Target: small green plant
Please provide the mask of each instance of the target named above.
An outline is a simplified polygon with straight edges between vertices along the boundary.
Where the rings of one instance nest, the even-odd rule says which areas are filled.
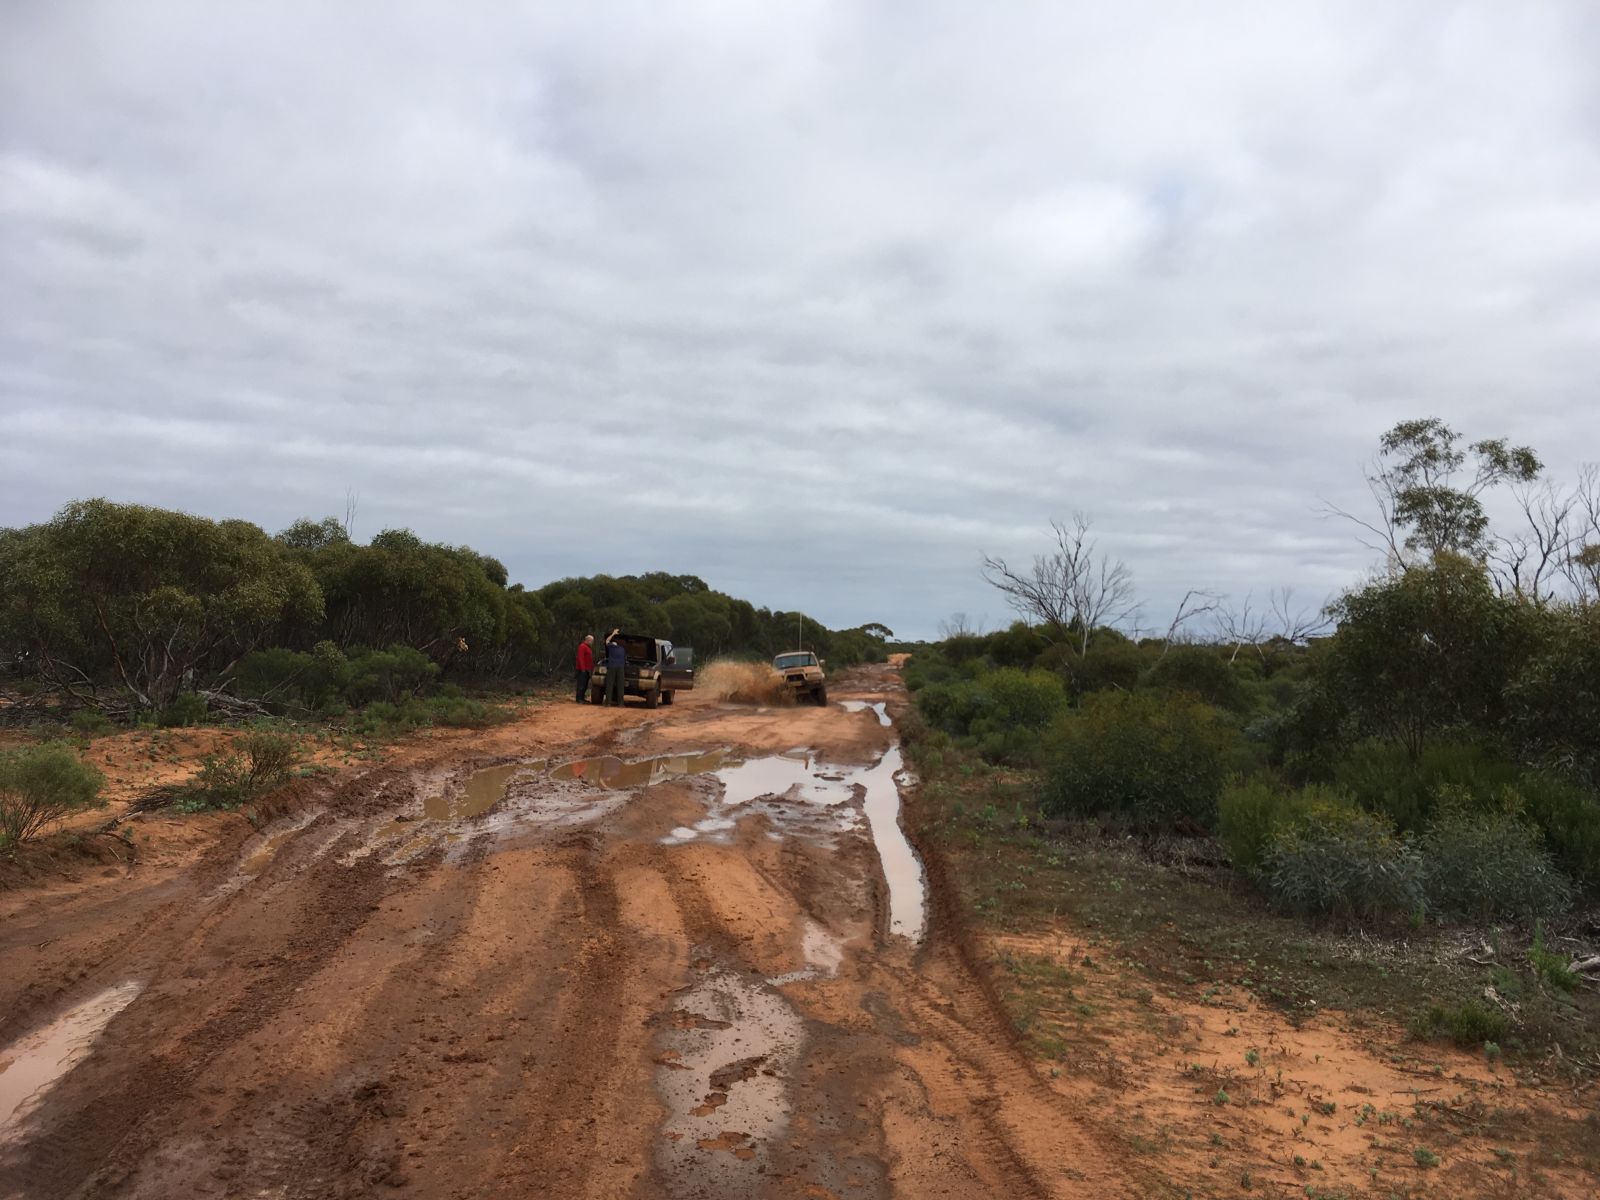
[[[82,708],[73,711],[68,720],[68,724],[74,731],[87,736],[98,736],[111,732],[116,726],[99,710],[91,708]]]
[[[1473,999],[1454,1005],[1431,1005],[1414,1014],[1408,1024],[1410,1032],[1419,1039],[1430,1039],[1445,1036],[1460,1046],[1469,1047],[1487,1042],[1500,1042],[1511,1032],[1511,1021],[1505,1014],[1485,1007]]]
[[[1580,980],[1578,974],[1572,970],[1566,958],[1559,953],[1549,950],[1546,945],[1543,922],[1536,923],[1534,941],[1528,952],[1528,959],[1536,975],[1549,986],[1568,993],[1574,991]]]
[[[1418,1148],[1413,1151],[1413,1158],[1419,1167],[1427,1169],[1437,1167],[1440,1163],[1439,1157],[1430,1150],[1423,1148]]]
[[[1219,1088],[1213,1099],[1213,1103],[1219,1106],[1225,1106],[1230,1102],[1230,1098],[1229,1094],[1225,1089]]]
[[[298,747],[292,738],[262,730],[254,730],[238,737],[228,755],[206,755],[196,777],[177,797],[173,806],[183,812],[233,808],[288,782],[299,759]]]
[[[175,697],[158,715],[158,723],[164,727],[183,727],[203,724],[209,711],[205,698],[194,692],[184,692]]]
[[[1247,1065],[1254,1067],[1258,1066],[1260,1062],[1260,1054],[1256,1049],[1252,1048],[1246,1052],[1245,1059]]]
[[[104,777],[100,771],[84,762],[64,744],[46,744],[0,755],[0,847],[16,846],[35,836],[47,826],[75,810],[99,804]]]

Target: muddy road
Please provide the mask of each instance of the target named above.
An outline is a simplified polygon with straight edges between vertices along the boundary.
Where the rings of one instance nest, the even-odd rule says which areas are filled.
[[[695,696],[660,710],[544,706],[512,726],[406,747],[383,764],[305,785],[281,817],[255,834],[230,817],[181,854],[69,888],[0,896],[0,1196],[9,1197],[757,1197],[1110,1197],[1154,1194],[1096,1128],[1043,1083],[1020,1055],[964,951],[897,820],[902,776],[892,720],[903,700],[894,672],[875,668],[838,681],[829,707],[756,709]]]

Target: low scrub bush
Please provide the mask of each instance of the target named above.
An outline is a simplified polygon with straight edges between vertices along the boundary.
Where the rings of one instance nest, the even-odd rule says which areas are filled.
[[[1210,707],[1188,698],[1108,691],[1087,697],[1080,711],[1063,715],[1046,735],[1044,751],[1046,765],[1042,804],[1049,814],[1061,816],[1112,816],[1146,832],[1165,830],[1197,831],[1214,825],[1232,734]]]
[[[1538,825],[1558,867],[1580,886],[1591,891],[1600,890],[1600,797],[1581,785],[1544,773],[1528,773],[1518,782],[1517,791],[1523,799],[1523,812]]]
[[[16,846],[35,836],[47,826],[74,811],[99,804],[104,777],[100,771],[83,761],[65,745],[48,744],[0,754],[0,847]]]
[[[1419,856],[1409,841],[1396,835],[1392,825],[1380,815],[1346,807],[1321,806],[1274,832],[1262,853],[1263,877],[1268,892],[1283,908],[1303,914],[1335,917],[1360,922],[1381,922],[1418,914],[1424,905],[1423,872]]]
[[[1468,742],[1442,742],[1428,745],[1414,763],[1399,744],[1370,739],[1354,746],[1334,767],[1334,781],[1351,794],[1362,807],[1387,816],[1401,831],[1421,833],[1436,811],[1440,797],[1450,795],[1456,803],[1464,802],[1483,809],[1497,808],[1503,790],[1516,784],[1522,771],[1487,745]]]
[[[206,755],[196,777],[177,797],[174,807],[187,812],[236,807],[287,783],[300,756],[296,743],[289,737],[262,730],[253,730],[238,737],[226,755]]]
[[[1046,671],[1025,671],[1008,667],[983,672],[975,679],[929,684],[918,693],[918,707],[929,724],[979,751],[988,762],[1028,764],[1037,759],[1039,734],[1067,709],[1068,697],[1060,679]]]
[[[1465,808],[1452,808],[1432,822],[1420,842],[1424,886],[1430,910],[1444,916],[1482,920],[1506,917],[1529,919],[1562,913],[1572,901],[1572,885],[1556,867],[1537,830],[1510,812],[1475,812]]]
[[[1551,950],[1546,946],[1543,923],[1536,923],[1534,939],[1528,953],[1529,963],[1537,977],[1548,986],[1567,993],[1574,991],[1580,981],[1580,976],[1573,970],[1567,956]]]
[[[1445,1036],[1461,1047],[1473,1047],[1488,1043],[1498,1044],[1510,1034],[1512,1027],[1509,1017],[1497,1010],[1488,1008],[1472,999],[1455,1005],[1430,1005],[1414,1014],[1408,1023],[1409,1030],[1414,1037],[1426,1040]]]
[[[90,737],[107,734],[115,730],[115,725],[99,710],[91,708],[81,708],[72,712],[68,720],[68,725],[76,732]]]
[[[1145,675],[1143,682],[1146,687],[1191,694],[1211,704],[1235,711],[1248,707],[1249,697],[1238,676],[1218,648],[1198,646],[1176,646],[1167,651]]]
[[[202,724],[206,719],[208,712],[208,706],[205,698],[194,692],[185,692],[178,695],[158,713],[157,723],[162,727],[186,727]]]
[[[1321,807],[1352,807],[1346,794],[1328,786],[1313,784],[1287,791],[1278,789],[1269,778],[1258,776],[1229,785],[1221,795],[1219,803],[1218,833],[1235,868],[1251,878],[1261,877],[1267,845],[1278,831]]]

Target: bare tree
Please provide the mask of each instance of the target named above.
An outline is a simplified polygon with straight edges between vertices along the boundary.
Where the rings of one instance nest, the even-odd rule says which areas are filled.
[[[1523,527],[1513,534],[1497,536],[1490,554],[1491,569],[1500,592],[1537,605],[1553,600],[1558,583],[1570,558],[1575,535],[1575,517],[1580,511],[1581,481],[1579,490],[1562,496],[1550,482],[1538,486],[1528,483],[1516,485],[1512,490],[1524,519]]]
[[[1131,572],[1123,562],[1100,553],[1096,541],[1090,537],[1091,522],[1083,513],[1075,513],[1070,523],[1051,521],[1056,546],[1051,553],[1036,555],[1029,570],[1012,569],[1004,559],[986,555],[983,562],[984,579],[1001,591],[1015,610],[1028,621],[1044,627],[1046,634],[1076,643],[1080,655],[1086,654],[1094,628],[1117,625],[1134,616],[1139,608]]]
[[[1272,591],[1269,601],[1273,617],[1273,637],[1292,644],[1299,644],[1325,633],[1331,627],[1330,606],[1327,602],[1315,609],[1294,605],[1294,588],[1284,587]]]
[[[1185,593],[1165,634],[1161,658],[1165,656],[1172,643],[1182,637],[1184,627],[1205,614],[1217,611],[1223,598],[1215,593],[1197,589],[1190,589]]]
[[[1252,609],[1253,593],[1247,593],[1241,606],[1236,609],[1231,605],[1219,605],[1217,612],[1217,627],[1224,641],[1234,644],[1229,660],[1230,664],[1235,662],[1243,647],[1249,645],[1259,656],[1265,658],[1261,643],[1265,640],[1268,621],[1267,615]]]
[[[1582,606],[1600,603],[1600,463],[1584,465],[1573,495],[1573,507],[1569,523],[1570,537],[1562,569],[1571,589],[1575,602]]]
[[[353,532],[359,504],[359,491],[347,487],[345,502],[345,514],[342,524],[347,538],[354,540]]]
[[[966,612],[955,612],[940,622],[939,631],[941,640],[948,640],[959,637],[975,636],[981,634],[981,628],[973,626]]]

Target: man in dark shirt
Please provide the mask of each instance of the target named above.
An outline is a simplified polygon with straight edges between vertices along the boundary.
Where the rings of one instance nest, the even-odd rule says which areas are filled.
[[[619,637],[619,630],[613,630],[606,640],[606,704],[620,706],[624,703],[624,694],[626,663],[626,649]]]
[[[588,634],[577,648],[575,665],[576,687],[576,700],[579,704],[585,702],[594,665],[594,657],[592,648],[593,636]]]

